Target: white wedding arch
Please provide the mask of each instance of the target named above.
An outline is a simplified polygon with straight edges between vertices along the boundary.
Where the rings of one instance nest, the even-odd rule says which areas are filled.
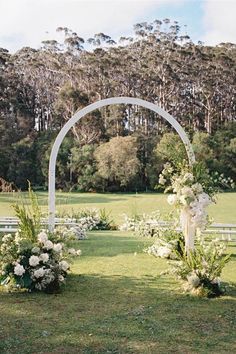
[[[137,105],[148,109],[158,114],[171,124],[171,125],[176,131],[180,137],[185,146],[189,161],[190,165],[191,165],[195,162],[195,158],[193,150],[190,142],[185,132],[179,123],[171,115],[155,104],[138,98],[128,97],[114,97],[101,100],[91,104],[75,113],[64,126],[58,134],[51,151],[50,159],[49,164],[49,198],[48,202],[49,216],[49,229],[53,231],[55,223],[55,180],[56,162],[59,149],[62,142],[64,138],[73,125],[77,122],[83,117],[87,114],[97,109],[101,108],[105,106],[117,104],[126,104]]]

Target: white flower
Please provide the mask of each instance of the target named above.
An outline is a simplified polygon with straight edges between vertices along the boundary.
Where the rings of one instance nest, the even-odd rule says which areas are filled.
[[[45,263],[49,260],[49,256],[48,253],[42,253],[39,257],[41,262],[42,261],[44,263]]]
[[[45,243],[48,239],[47,234],[43,231],[41,231],[38,235],[38,241],[41,243]]]
[[[69,248],[68,251],[68,253],[72,255],[76,255],[76,250],[73,248]]]
[[[45,249],[49,250],[53,248],[53,244],[52,241],[48,240],[44,243],[44,248],[47,248]]]
[[[169,196],[168,194],[167,200],[170,205],[172,205],[176,204],[177,200],[177,196],[174,194],[170,194]]]
[[[30,266],[34,267],[38,265],[40,261],[39,257],[37,256],[32,255],[29,259],[29,262]]]
[[[185,173],[185,175],[183,177],[183,182],[189,181],[193,181],[194,179],[194,177],[192,173]]]
[[[187,277],[188,282],[191,286],[195,288],[200,284],[200,280],[198,276],[194,273],[188,276]]]
[[[59,263],[60,268],[64,271],[67,271],[69,268],[69,264],[65,261],[64,260]]]
[[[35,278],[39,278],[44,276],[45,272],[44,268],[42,267],[34,271],[34,274]]]
[[[38,247],[33,247],[31,251],[32,253],[37,254],[40,252],[40,248]]]
[[[60,252],[62,251],[62,245],[59,243],[55,244],[54,244],[53,248],[55,252],[59,253]]]
[[[159,184],[164,185],[166,182],[166,180],[162,174],[160,174],[159,179]]]
[[[8,235],[4,235],[2,239],[2,242],[6,243],[12,240],[12,235],[10,234],[6,234]]]
[[[17,263],[14,268],[14,274],[19,275],[17,276],[22,276],[25,272],[25,270],[23,266]]]
[[[216,285],[220,286],[220,279],[221,278],[217,277],[215,278],[210,282],[213,284],[218,284]]]
[[[171,255],[171,251],[172,252],[170,248],[164,246],[160,246],[160,248],[159,246],[156,252],[157,256],[161,257],[162,258],[167,258]]]
[[[58,278],[59,282],[62,282],[66,279],[61,275],[60,274]]]
[[[200,183],[196,183],[192,185],[192,190],[197,194],[199,194],[203,192],[203,189],[201,184]]]
[[[183,195],[181,196],[180,196],[179,200],[181,204],[183,204],[185,207],[187,204],[187,202],[184,195]]]
[[[192,188],[186,186],[181,189],[181,193],[184,197],[185,195],[185,198],[190,197],[194,197],[194,194]]]
[[[82,252],[81,250],[77,250],[76,253],[77,256],[79,256],[83,253]]]
[[[208,206],[211,202],[211,200],[208,194],[207,194],[203,192],[204,193],[202,193],[198,196],[198,200],[201,205],[202,203],[203,208],[204,207]]]

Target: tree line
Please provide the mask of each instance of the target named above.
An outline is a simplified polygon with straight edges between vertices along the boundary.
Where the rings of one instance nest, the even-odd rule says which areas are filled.
[[[0,177],[22,189],[27,188],[27,179],[35,186],[47,188],[48,160],[52,144],[58,132],[69,118],[78,110],[91,103],[101,99],[117,96],[137,97],[155,103],[175,117],[188,134],[193,143],[198,158],[204,160],[208,167],[224,173],[235,179],[236,175],[235,166],[236,153],[235,90],[236,45],[231,43],[222,43],[214,47],[206,46],[199,41],[196,45],[182,30],[178,22],[165,19],[149,23],[145,22],[134,25],[133,35],[129,37],[121,37],[117,43],[110,36],[100,33],[86,40],[68,28],[58,27],[63,39],[61,42],[54,40],[43,41],[40,49],[25,47],[13,54],[9,53],[7,49],[0,49]],[[64,141],[59,153],[57,167],[57,187],[84,190],[142,190],[153,189],[158,183],[158,173],[166,159],[170,159],[170,151],[176,156],[176,150],[173,146],[181,145],[178,139],[172,133],[172,128],[156,114],[141,107],[126,105],[104,107],[88,115],[75,125]]]

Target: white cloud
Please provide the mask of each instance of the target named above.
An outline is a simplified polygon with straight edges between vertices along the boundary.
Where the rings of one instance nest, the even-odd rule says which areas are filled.
[[[66,26],[77,32],[81,36],[87,38],[98,32],[103,32],[112,36],[123,35],[130,32],[133,24],[139,21],[143,21],[154,13],[159,5],[175,2],[180,4],[183,0],[104,0],[12,0],[0,0],[0,47],[4,47],[12,51],[16,50],[24,46],[40,47],[41,40],[58,38],[55,31],[58,26]]]
[[[203,4],[204,14],[204,18],[205,34],[203,38],[203,42],[207,44],[212,45],[218,44],[222,42],[229,42],[236,43],[236,19],[235,21],[236,13],[236,0],[206,0]]]

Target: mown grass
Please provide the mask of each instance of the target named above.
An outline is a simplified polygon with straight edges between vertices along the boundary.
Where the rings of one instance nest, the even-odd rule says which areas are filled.
[[[100,209],[105,208],[112,216],[117,223],[121,223],[123,219],[123,214],[125,213],[130,215],[136,213],[149,213],[155,210],[160,210],[162,214],[166,214],[173,209],[167,204],[166,195],[154,193],[147,193],[129,194],[125,193],[109,194],[87,193],[57,193],[57,194],[57,203],[56,201],[57,210],[61,212],[73,209],[75,211],[81,208],[87,207],[91,208],[96,207]],[[224,193],[219,194],[217,203],[209,207],[209,214],[217,222],[232,223],[236,223],[236,193]],[[18,193],[10,194],[0,193],[0,216],[14,215],[14,211],[11,206],[19,197]],[[37,194],[39,199],[39,202],[45,212],[47,212],[47,193],[42,192]],[[23,197],[27,198],[27,193],[22,193]]]
[[[160,276],[161,272],[167,268],[167,261],[146,255],[143,251],[149,241],[138,239],[126,232],[91,232],[88,240],[78,242],[83,254],[73,265],[71,273],[67,281],[67,285],[61,294],[54,295],[38,294],[12,294],[0,293],[0,354],[25,354],[38,353],[42,354],[105,353],[164,353],[223,353],[236,352],[235,336],[236,318],[236,246],[232,244],[230,251],[233,255],[222,276],[224,282],[231,284],[225,297],[210,300],[191,297],[181,292],[179,283],[169,276]],[[57,206],[60,211],[88,207],[104,208],[111,213],[117,223],[122,223],[122,213],[148,213],[157,209],[166,214],[170,209],[166,202],[166,196],[159,194],[81,194],[57,193]],[[236,214],[235,209],[236,193],[220,194],[218,203],[210,208],[211,215],[219,222],[236,222]],[[11,206],[17,199],[17,195],[0,194],[0,216],[14,215]],[[39,201],[46,212],[47,206],[47,193],[38,193]]]
[[[160,276],[161,272],[167,268],[167,261],[146,255],[143,251],[148,241],[136,238],[129,233],[104,231],[106,232],[90,232],[88,240],[78,241],[83,254],[72,266],[72,272],[67,281],[67,286],[60,295],[34,294],[12,294],[0,293],[1,312],[0,319],[0,353],[9,354],[24,354],[39,353],[43,354],[104,353],[133,353],[137,354],[156,353],[160,354],[173,353],[236,353],[235,333],[236,325],[236,247],[232,245],[230,250],[233,254],[232,259],[225,269],[223,275],[223,280],[232,284],[226,296],[215,299],[204,299],[187,296],[180,291],[179,284],[170,276]]]

